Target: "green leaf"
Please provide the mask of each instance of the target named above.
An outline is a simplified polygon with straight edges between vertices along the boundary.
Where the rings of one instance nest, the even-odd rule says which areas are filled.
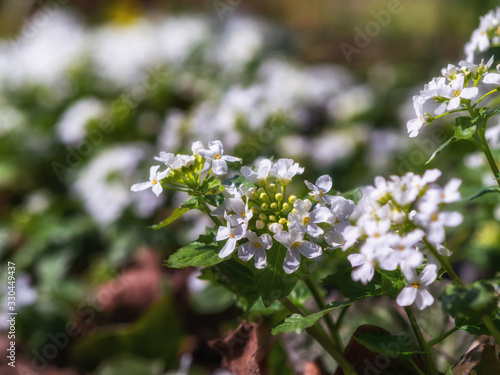
[[[483,195],[494,192],[500,193],[500,187],[498,186],[492,186],[484,188],[483,188],[480,192],[473,196],[474,197],[469,198],[469,200],[472,200],[477,198]]]
[[[371,297],[383,294],[382,283],[382,278],[380,273],[376,272],[372,281],[365,285],[359,282],[352,281],[351,274],[353,269],[352,267],[328,276],[322,280],[322,283],[338,287],[340,292],[344,297],[355,300]]]
[[[454,131],[454,135],[456,139],[468,139],[472,137],[475,133],[479,125],[482,123],[483,119],[482,117],[476,117],[472,118],[468,117],[458,117],[455,122]]]
[[[212,281],[216,285],[224,287],[234,293],[238,298],[239,305],[245,310],[249,309],[257,300],[260,296],[254,285],[254,273],[247,267],[234,259],[229,259],[229,260],[211,267],[206,268],[202,270],[202,275],[200,279]]]
[[[397,270],[393,271],[385,271],[377,270],[377,272],[381,274],[382,282],[382,287],[383,293],[391,297],[392,298],[396,298],[400,292],[406,285],[406,283],[401,272]]]
[[[491,333],[485,325],[484,325],[479,317],[472,318],[458,317],[455,320],[455,326],[463,330],[472,335],[491,335]],[[497,329],[500,330],[500,310],[495,313],[495,314],[492,320]]]
[[[321,311],[305,316],[298,314],[294,314],[284,319],[285,320],[272,329],[272,334],[276,335],[287,332],[295,332],[299,334],[305,329],[313,325],[322,317],[328,313],[336,309],[345,307],[351,305],[354,301],[346,301],[342,302],[333,302],[325,306]]]
[[[485,281],[478,281],[471,285],[466,287],[465,287],[452,284],[446,288],[440,298],[444,311],[449,312],[454,318],[475,318],[490,314],[496,310],[498,306],[498,297],[495,292],[495,288],[489,283]]]
[[[441,146],[440,146],[436,149],[429,159],[425,164],[427,164],[431,162],[436,156],[444,150],[452,143],[458,139],[454,136],[445,141]]]
[[[412,357],[419,354],[425,354],[425,352],[417,351],[413,349],[412,341],[409,335],[388,335],[373,333],[363,333],[358,337],[354,337],[356,341],[374,353],[379,353],[391,358]]]
[[[179,218],[187,212],[191,210],[200,208],[198,197],[192,197],[182,204],[181,207],[174,209],[170,215],[165,220],[158,224],[151,226],[152,229],[157,230],[162,228],[170,224]]]
[[[350,190],[342,194],[343,197],[350,200],[354,201],[355,204],[357,204],[361,198],[362,198],[363,194],[360,188],[357,188]]]
[[[220,245],[217,243],[206,244],[201,242],[195,241],[189,245],[181,248],[171,255],[165,263],[165,265],[171,268],[183,268],[192,266],[195,267],[211,266],[219,263],[223,261],[223,259],[219,257],[218,253],[220,250]]]
[[[283,267],[283,263],[286,253],[286,249],[280,244],[275,242],[272,248],[267,251],[268,263],[267,268],[260,270],[256,270],[255,275],[255,286],[262,298],[264,304],[267,308],[276,300],[287,296],[293,289],[300,278],[303,268],[307,263],[305,259],[302,259],[301,268],[296,272],[290,275],[285,273]]]

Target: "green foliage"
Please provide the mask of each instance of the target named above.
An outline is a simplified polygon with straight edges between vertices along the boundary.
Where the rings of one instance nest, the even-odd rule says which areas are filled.
[[[458,139],[454,136],[447,140],[440,146],[435,150],[431,156],[427,161],[425,164],[429,164],[437,155],[443,151],[451,144],[457,140]]]
[[[356,282],[352,280],[351,275],[353,268],[349,268],[328,276],[321,281],[325,284],[336,286],[344,297],[354,300],[377,296],[385,294],[395,299],[399,293],[405,286],[405,282],[400,271],[385,271],[377,270],[374,275],[373,279],[365,285],[360,282]]]
[[[481,125],[484,119],[484,118],[479,116],[474,118],[468,117],[457,117],[454,128],[454,136],[457,140],[464,139],[469,139],[473,137],[477,130]]]
[[[287,332],[295,332],[299,335],[303,330],[316,324],[319,319],[331,311],[351,305],[354,301],[345,301],[343,302],[333,302],[325,306],[321,311],[305,316],[298,314],[294,314],[284,319],[285,320],[272,329],[272,334],[276,335]]]
[[[472,197],[469,199],[471,200],[475,199],[486,194],[493,193],[500,193],[500,187],[498,186],[492,186],[484,188],[483,188],[476,194]]]
[[[172,268],[199,267],[209,266],[217,264],[224,260],[218,256],[220,249],[220,243],[215,242],[210,244],[203,243],[196,241],[188,245],[179,249],[166,260],[165,265]]]
[[[391,358],[399,358],[403,357],[405,358],[412,357],[419,354],[424,354],[424,352],[414,350],[412,340],[409,335],[390,335],[367,332],[355,338],[356,341],[374,353],[379,353]]]
[[[485,281],[478,281],[470,286],[464,287],[454,284],[452,284],[446,288],[440,298],[444,310],[456,318],[474,318],[489,315],[495,311],[498,307],[498,302],[499,298],[493,286]]]
[[[201,279],[208,280],[233,292],[238,298],[239,305],[245,310],[249,309],[255,302],[259,298],[259,294],[254,286],[254,276],[251,270],[247,267],[234,259],[230,259],[215,266],[203,269]]]

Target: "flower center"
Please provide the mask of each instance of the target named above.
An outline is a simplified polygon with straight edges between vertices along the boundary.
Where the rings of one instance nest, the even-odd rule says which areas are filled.
[[[454,98],[460,96],[461,92],[461,90],[456,90],[453,94],[453,96]]]
[[[256,242],[258,241],[254,242],[254,247],[257,249],[263,246],[258,242]]]
[[[221,155],[217,153],[216,153],[214,157],[214,160],[217,160],[221,158]]]
[[[244,211],[241,212],[241,217],[245,218],[246,214],[246,212]]]
[[[431,217],[431,221],[435,222],[438,221],[439,218],[438,213],[434,213]]]
[[[234,238],[234,234],[232,233],[230,233],[229,236],[230,238]]]
[[[324,194],[324,192],[320,190],[319,194],[319,198],[322,198]]]
[[[290,247],[296,249],[300,246],[301,242],[299,241],[297,241]]]
[[[402,245],[398,245],[397,249],[400,251],[402,251],[406,248]]]
[[[153,186],[154,185],[158,184],[158,180],[154,179],[152,181]]]
[[[303,218],[303,225],[307,225],[309,222],[310,220],[311,219],[307,216]]]
[[[417,289],[419,288],[420,284],[420,283],[416,281],[417,282],[414,282],[410,285],[413,287]]]

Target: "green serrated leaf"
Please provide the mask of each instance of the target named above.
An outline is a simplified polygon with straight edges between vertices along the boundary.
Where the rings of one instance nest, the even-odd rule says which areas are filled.
[[[391,358],[403,358],[412,357],[419,354],[425,354],[425,352],[419,351],[415,351],[413,348],[412,341],[408,335],[388,335],[373,333],[363,333],[358,337],[354,337],[357,342],[373,352],[382,354]]]
[[[201,279],[208,280],[233,292],[238,298],[239,305],[245,310],[247,310],[256,302],[259,297],[259,293],[254,286],[254,274],[249,268],[233,259],[230,259],[222,263],[203,269]]]
[[[393,271],[385,271],[377,270],[377,272],[381,274],[382,282],[382,287],[383,293],[391,297],[392,298],[396,298],[400,292],[406,285],[406,283],[401,272],[397,270]]]
[[[196,241],[178,250],[173,254],[169,258],[165,263],[165,265],[171,268],[183,268],[192,266],[197,267],[211,266],[219,263],[223,261],[223,259],[219,257],[218,252],[220,251],[220,247],[218,243],[214,243],[208,244]]]
[[[325,306],[321,311],[305,316],[298,314],[293,314],[286,318],[282,322],[272,329],[272,334],[276,335],[287,332],[295,332],[299,334],[305,329],[312,326],[322,317],[328,313],[336,309],[345,307],[351,305],[354,301],[345,301],[343,302],[333,302]]]
[[[473,118],[467,117],[458,117],[455,121],[454,131],[454,135],[456,139],[468,139],[472,137],[483,120],[482,117],[477,117]]]
[[[300,273],[298,270],[296,273],[289,275],[284,272],[283,263],[286,253],[286,249],[280,243],[275,243],[272,248],[268,250],[267,255],[268,264],[266,268],[261,270],[256,270],[255,275],[255,286],[262,298],[264,304],[267,308],[276,300],[287,296],[293,289],[300,278]]]
[[[485,281],[477,281],[473,284],[466,287],[452,284],[446,288],[440,298],[444,310],[456,318],[477,318],[485,315],[489,315],[498,309],[498,297],[493,286],[489,283]]]
[[[181,217],[183,215],[187,212],[191,210],[192,208],[185,207],[181,207],[173,210],[170,216],[160,223],[155,225],[151,226],[151,229],[157,230],[162,228],[170,224]]]
[[[498,186],[491,186],[489,187],[483,188],[480,192],[473,196],[474,197],[469,198],[469,200],[472,200],[477,198],[481,196],[486,194],[495,192],[500,193],[500,187]]]
[[[427,164],[431,162],[436,156],[444,150],[452,143],[458,139],[454,136],[453,136],[446,141],[434,151],[434,152],[425,164]]]
[[[338,287],[340,292],[344,297],[355,300],[371,297],[383,294],[382,283],[382,278],[380,273],[375,273],[373,280],[366,285],[352,280],[351,275],[353,268],[349,268],[328,276],[322,280],[322,283]]]

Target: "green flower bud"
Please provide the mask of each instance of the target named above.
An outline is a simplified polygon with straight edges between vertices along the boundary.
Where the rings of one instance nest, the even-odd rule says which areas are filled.
[[[273,183],[272,183],[268,185],[268,188],[271,193],[275,193],[277,192],[277,188],[275,184]]]
[[[259,213],[259,219],[263,221],[266,221],[267,220],[267,216],[265,214],[261,213],[260,215]]]
[[[283,203],[282,208],[284,211],[285,209],[285,211],[290,209],[290,205],[286,202],[284,203]]]
[[[271,210],[276,211],[277,211],[278,207],[277,203],[276,202],[272,202],[270,206]]]
[[[288,200],[289,203],[291,204],[295,203],[295,202],[297,199],[298,198],[294,195],[291,195]]]
[[[270,208],[269,207],[266,203],[262,203],[260,207],[262,211],[266,211]]]
[[[259,209],[256,207],[252,207],[251,210],[254,214],[258,214],[259,213]]]
[[[277,220],[275,216],[274,215],[270,215],[269,218],[269,219],[271,222],[275,222]]]
[[[283,200],[283,194],[281,193],[277,193],[275,196],[275,200],[279,202]]]
[[[256,223],[256,228],[259,229],[263,229],[265,227],[265,223],[263,221],[259,220],[257,220]]]
[[[261,193],[259,198],[261,199],[259,200],[266,202],[264,203],[270,204],[271,202],[268,195],[266,194],[268,193]]]
[[[254,197],[255,192],[256,194],[256,189],[253,187],[252,187],[247,190],[246,189],[245,195],[247,198],[251,198]]]

